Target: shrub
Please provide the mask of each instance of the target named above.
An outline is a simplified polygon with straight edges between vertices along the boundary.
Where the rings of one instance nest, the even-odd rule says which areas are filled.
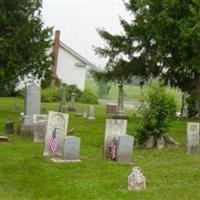
[[[77,99],[78,102],[90,104],[97,104],[98,102],[97,96],[92,93],[89,89],[85,89],[84,91]]]
[[[74,85],[70,85],[66,86],[66,101],[70,101],[71,99],[71,94],[74,93],[76,94],[77,103],[78,102],[92,104],[96,104],[97,102],[97,97],[89,90],[88,89],[83,92]],[[42,89],[41,96],[41,101],[44,102],[57,102],[61,101],[62,89],[59,87],[52,87],[48,88]]]
[[[156,137],[160,137],[166,133],[169,127],[171,119],[175,116],[176,110],[176,102],[174,97],[171,92],[159,83],[158,82],[151,83],[146,96],[143,97],[142,101],[142,105],[139,112],[140,112],[142,121],[139,130],[139,142],[142,143],[145,141],[152,135]]]
[[[41,101],[44,102],[48,102],[48,103],[60,101],[61,97],[61,88],[57,87],[52,87],[48,88],[42,89],[41,94]]]

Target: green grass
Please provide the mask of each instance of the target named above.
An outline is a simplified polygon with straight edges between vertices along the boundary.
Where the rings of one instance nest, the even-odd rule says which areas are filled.
[[[5,200],[49,200],[94,199],[110,200],[115,199],[119,200],[122,199],[167,200],[175,199],[186,200],[192,200],[199,199],[200,195],[200,156],[189,156],[185,154],[185,140],[186,120],[175,120],[170,130],[170,135],[181,143],[180,147],[169,147],[163,150],[154,150],[134,149],[133,154],[133,164],[131,165],[113,163],[102,159],[105,121],[105,107],[98,105],[96,107],[96,120],[92,122],[82,118],[77,118],[70,112],[69,128],[75,128],[75,135],[81,138],[81,163],[61,164],[56,164],[42,157],[43,144],[33,144],[32,139],[28,139],[17,136],[10,136],[9,143],[0,143],[0,199]],[[127,177],[133,166],[140,166],[142,169],[147,179],[147,190],[139,192],[135,192],[127,191]],[[5,120],[10,119],[17,123],[18,119],[18,114],[13,111],[14,104],[17,102],[23,105],[23,100],[14,98],[0,98],[0,132],[4,131]],[[128,125],[128,134],[134,134],[138,123],[136,119],[130,118]],[[50,110],[57,110],[59,104],[44,104],[43,107],[47,107]],[[79,104],[79,108],[83,109],[87,105]],[[129,117],[133,113],[129,109]]]

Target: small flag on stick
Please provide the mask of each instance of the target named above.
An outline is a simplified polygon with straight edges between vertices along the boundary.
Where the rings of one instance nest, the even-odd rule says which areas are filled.
[[[56,154],[55,153],[57,150],[57,146],[56,131],[56,127],[53,131],[52,136],[49,141],[49,147],[52,154]]]

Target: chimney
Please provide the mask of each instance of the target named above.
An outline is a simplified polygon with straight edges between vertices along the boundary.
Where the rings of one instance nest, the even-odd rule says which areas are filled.
[[[57,71],[57,67],[58,57],[60,42],[60,31],[58,30],[56,30],[54,39],[53,50],[53,55],[54,59],[53,57],[54,61],[52,67],[52,73],[51,86],[55,86],[56,85]]]

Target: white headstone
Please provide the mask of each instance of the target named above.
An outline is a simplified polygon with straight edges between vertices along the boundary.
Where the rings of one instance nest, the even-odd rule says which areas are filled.
[[[140,168],[138,167],[134,167],[133,169],[132,167],[132,171],[131,173],[128,177],[128,190],[134,190],[138,191],[146,189],[146,179],[143,175]]]
[[[64,139],[65,135],[66,137],[68,124],[69,115],[65,113],[62,113],[50,111],[48,115],[47,128],[45,138],[45,142],[43,155],[45,156],[52,155],[52,153],[49,146],[50,139],[52,138],[54,131],[56,132],[56,136],[57,146],[56,150],[55,155],[62,156],[63,147]]]
[[[124,136],[119,136],[119,139],[117,147],[117,161],[119,162],[128,163],[132,162],[132,156],[134,140],[134,137],[129,135],[122,135]]]
[[[199,134],[200,130],[199,123],[187,123],[187,153],[190,154],[198,154],[199,152]]]
[[[119,140],[119,136],[120,136],[126,135],[127,127],[127,120],[115,119],[107,119],[106,122],[105,132],[104,145],[104,158],[111,158],[111,155],[109,150],[109,146],[113,143],[117,144],[118,140]]]
[[[95,120],[95,110],[94,105],[90,105],[89,108],[88,115],[88,119],[91,120]]]
[[[80,138],[73,136],[68,136],[64,138],[63,153],[63,160],[79,160],[80,148]]]

